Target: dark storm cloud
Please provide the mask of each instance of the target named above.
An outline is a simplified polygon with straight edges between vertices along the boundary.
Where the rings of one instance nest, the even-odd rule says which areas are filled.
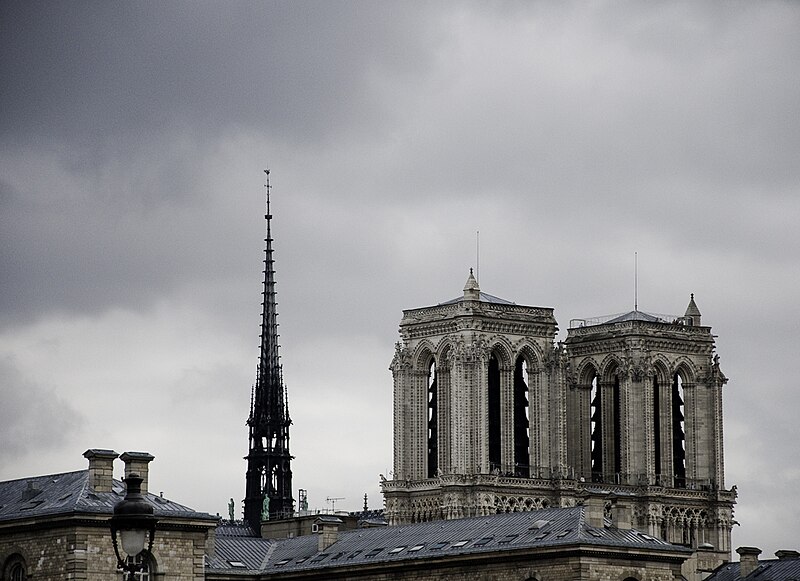
[[[517,303],[555,307],[563,334],[571,318],[617,313],[633,306],[633,252],[638,250],[640,307],[680,315],[694,291],[705,322],[713,326],[726,375],[727,477],[739,485],[745,543],[758,544],[756,500],[768,488],[774,505],[791,504],[787,487],[767,487],[752,467],[797,482],[790,445],[800,437],[786,414],[797,406],[792,384],[797,318],[800,155],[800,12],[796,3],[465,2],[436,5],[364,2],[260,2],[68,3],[2,2],[0,6],[0,289],[0,347],[18,362],[0,369],[0,389],[20,385],[43,396],[51,392],[33,383],[54,352],[43,342],[57,334],[65,349],[57,364],[67,383],[52,386],[56,397],[91,410],[92,437],[108,438],[106,421],[116,393],[140,388],[170,409],[197,392],[180,424],[163,422],[145,434],[126,433],[124,446],[151,448],[177,491],[193,468],[181,442],[209,440],[208,425],[227,431],[212,454],[228,463],[208,490],[197,492],[196,508],[215,511],[241,492],[242,425],[257,353],[263,234],[262,167],[272,167],[275,251],[283,360],[293,408],[296,475],[321,498],[340,492],[322,489],[317,468],[328,461],[324,486],[346,488],[355,500],[391,462],[391,380],[388,370],[401,311],[457,297],[476,258],[475,230],[481,230],[481,287]],[[314,427],[334,405],[337,416],[369,431],[374,449],[344,464],[335,454],[321,460]],[[38,405],[42,398],[2,391],[15,410]],[[15,474],[24,474],[32,455],[20,448]],[[337,450],[364,447],[341,434]]]
[[[5,81],[0,106],[3,111],[2,135],[4,139],[67,140],[112,155],[129,143],[143,145],[166,126],[199,126],[212,134],[229,124],[239,124],[277,135],[290,142],[316,142],[343,128],[355,129],[386,112],[367,98],[370,75],[389,69],[399,74],[425,61],[425,27],[415,27],[414,43],[409,43],[405,33],[414,13],[387,5],[364,2],[351,11],[331,2],[308,2],[291,5],[279,2],[182,2],[167,3],[157,10],[145,3],[80,3],[4,2],[2,10],[2,75]]]

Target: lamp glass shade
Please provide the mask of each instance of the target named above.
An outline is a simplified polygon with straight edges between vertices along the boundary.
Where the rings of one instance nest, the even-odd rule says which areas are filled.
[[[132,557],[137,555],[144,550],[147,531],[143,529],[120,530],[121,542],[123,550],[127,555]]]

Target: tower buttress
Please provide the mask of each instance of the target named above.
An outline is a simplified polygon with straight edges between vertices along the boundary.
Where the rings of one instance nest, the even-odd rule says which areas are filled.
[[[266,228],[260,351],[255,385],[252,392],[250,413],[247,422],[249,429],[249,452],[247,457],[246,490],[244,513],[245,521],[259,534],[263,511],[268,510],[269,519],[292,517],[294,510],[294,501],[292,497],[291,466],[292,457],[289,450],[289,428],[291,424],[279,353],[276,292],[271,227],[269,170],[265,170]]]

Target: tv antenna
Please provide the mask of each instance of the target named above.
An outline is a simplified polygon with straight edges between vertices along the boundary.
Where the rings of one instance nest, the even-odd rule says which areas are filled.
[[[344,497],[326,497],[326,502],[331,504],[331,511],[335,513],[335,505],[336,501],[343,500],[346,498]]]

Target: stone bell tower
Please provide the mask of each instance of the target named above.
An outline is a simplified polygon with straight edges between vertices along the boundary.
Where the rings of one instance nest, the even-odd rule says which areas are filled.
[[[565,466],[564,384],[558,364],[561,358],[553,343],[557,328],[552,308],[522,306],[482,292],[471,270],[461,297],[427,308],[406,310],[400,325],[401,338],[391,365],[394,381],[394,477],[382,483],[390,523],[401,523],[492,514],[516,505],[522,482],[531,490],[533,478],[545,487],[554,470]],[[540,508],[553,502],[537,494],[528,494],[518,502],[527,509]]]
[[[534,510],[550,506],[572,506],[590,497],[604,499],[609,518],[612,506],[627,507],[634,527],[644,533],[701,551],[703,563],[729,561],[734,490],[725,490],[722,419],[722,389],[727,380],[720,369],[711,328],[703,325],[693,295],[683,316],[656,315],[639,311],[592,319],[572,319],[564,343],[554,341],[558,328],[551,308],[524,306],[483,293],[471,271],[461,297],[434,306],[404,311],[396,351],[390,367],[394,382],[394,472],[382,485],[388,520],[393,524],[486,515],[501,512]]]
[[[692,295],[684,316],[655,315],[636,310],[622,315],[595,319],[573,319],[565,342],[567,361],[568,461],[580,478],[602,488],[626,493],[631,501],[635,526],[665,540],[690,546],[710,545],[720,554],[729,555],[734,493],[725,489],[723,452],[722,389],[727,380],[720,368],[710,327],[701,325],[701,315]]]

